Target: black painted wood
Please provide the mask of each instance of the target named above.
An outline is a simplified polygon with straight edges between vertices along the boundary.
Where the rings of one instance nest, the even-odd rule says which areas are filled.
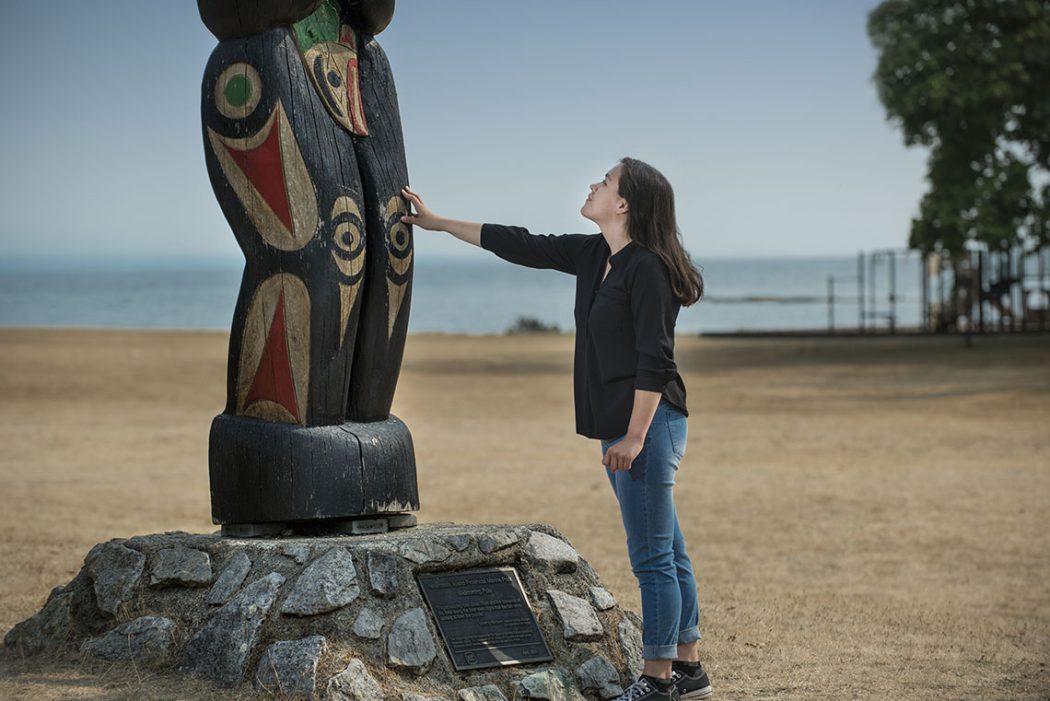
[[[385,421],[360,424],[348,423],[337,426],[303,427],[223,414],[213,420],[209,443],[209,463],[213,521],[218,524],[282,522],[287,523],[419,510],[413,442],[406,425],[393,414]]]
[[[216,38],[221,41],[249,36],[277,26],[289,25],[311,14],[325,0],[198,0],[198,10],[203,22]],[[339,0],[341,5],[354,28],[371,35],[379,34],[390,22],[395,10],[395,0]]]
[[[366,202],[369,257],[362,326],[370,331],[358,339],[354,360],[357,371],[351,379],[348,414],[353,420],[365,421],[378,420],[389,413],[402,360],[408,325],[412,286],[412,252],[414,248],[411,228],[386,215],[386,206],[392,197],[401,202],[400,191],[408,179],[396,92],[388,60],[376,40],[358,36],[362,92],[370,136],[353,141]],[[388,315],[392,313],[392,301],[388,294],[389,282],[404,286],[404,295],[396,314],[393,333],[387,334]],[[402,260],[408,264],[408,271],[402,275],[396,268]],[[396,243],[397,236],[405,236],[404,250]],[[408,212],[407,207],[394,213],[393,218]]]
[[[410,308],[413,247],[411,229],[398,221],[407,207],[399,192],[409,182],[396,95],[388,61],[373,37],[357,32],[339,37],[355,46],[323,45],[332,57],[320,84],[311,78],[308,56],[289,25],[261,29],[240,17],[242,3],[199,2],[203,19],[217,36],[227,36],[227,23],[237,24],[240,33],[219,43],[209,60],[202,85],[202,121],[206,165],[216,198],[244,255],[245,267],[231,328],[226,407],[213,425],[209,453],[213,516],[218,523],[297,521],[419,509],[414,456],[409,429],[389,414],[402,360]],[[368,135],[354,135],[332,116],[328,89],[352,78],[345,58],[354,47]],[[286,22],[320,3],[266,0],[259,5],[268,22]],[[331,66],[344,69],[345,75],[332,77]],[[363,430],[370,436],[366,444],[357,439]]]
[[[198,10],[204,24],[220,41],[248,36],[281,25],[289,25],[310,14],[325,0],[198,0]]]
[[[371,35],[376,35],[383,31],[391,20],[395,10],[395,0],[343,0],[351,24],[362,32]]]

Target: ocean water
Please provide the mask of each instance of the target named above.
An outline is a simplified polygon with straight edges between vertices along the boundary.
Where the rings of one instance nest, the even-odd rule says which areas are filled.
[[[0,271],[0,326],[229,330],[242,270],[240,264],[151,264],[136,268],[128,265],[82,269],[67,265],[56,267],[28,264]],[[834,315],[836,328],[856,328],[858,321],[856,256],[809,258],[713,259],[701,261],[706,297],[699,303],[680,311],[677,333],[828,328],[828,278],[833,276],[836,296]],[[503,333],[520,317],[532,317],[567,332],[573,331],[574,277],[554,271],[524,268],[493,259],[416,259],[409,332]],[[896,324],[914,325],[920,322],[920,264],[917,254],[896,259]],[[888,312],[889,269],[884,260],[875,266],[875,288],[879,303],[867,324],[887,325],[882,315]],[[866,287],[870,292],[872,281],[870,263],[865,263]]]

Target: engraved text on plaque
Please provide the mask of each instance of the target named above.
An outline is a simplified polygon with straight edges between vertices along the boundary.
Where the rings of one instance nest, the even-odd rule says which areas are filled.
[[[515,569],[510,567],[417,575],[425,597],[433,613],[456,670],[462,670],[543,661],[553,659],[528,602]]]

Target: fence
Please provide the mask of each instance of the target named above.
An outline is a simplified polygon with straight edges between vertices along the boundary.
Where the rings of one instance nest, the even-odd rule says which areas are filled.
[[[825,304],[827,308],[827,333],[882,334],[913,333],[986,333],[1050,331],[1050,247],[1026,251],[1020,245],[1007,250],[990,250],[982,246],[975,246],[961,255],[953,257],[902,248],[890,248],[858,252],[854,275],[827,275],[826,295],[747,295],[716,300],[736,304]],[[836,318],[836,306],[857,305],[855,326]],[[908,281],[902,285],[897,271],[908,269],[918,272],[917,286]],[[900,325],[902,307],[908,311],[909,326]],[[856,294],[843,294],[852,286]]]

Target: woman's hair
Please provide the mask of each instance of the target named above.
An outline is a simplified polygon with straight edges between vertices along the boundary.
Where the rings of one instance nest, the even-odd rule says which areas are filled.
[[[673,189],[663,174],[648,164],[633,158],[625,157],[620,160],[622,167],[619,178],[618,192],[629,204],[627,230],[630,238],[660,256],[668,268],[673,294],[684,307],[699,302],[703,295],[703,278],[684,248],[676,220]]]

